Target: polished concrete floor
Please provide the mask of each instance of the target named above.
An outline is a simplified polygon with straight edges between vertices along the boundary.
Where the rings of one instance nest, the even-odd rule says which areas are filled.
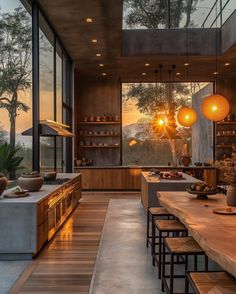
[[[103,234],[98,254],[92,283],[90,291],[91,294],[126,294],[130,293],[135,294],[144,294],[161,293],[160,288],[160,284],[157,278],[157,268],[151,265],[150,249],[145,248],[145,237],[146,219],[144,210],[139,200],[135,199],[127,200],[111,199],[110,202],[103,230]]]
[[[0,261],[0,294],[6,294],[8,293],[12,286],[22,273],[30,262],[31,261]]]

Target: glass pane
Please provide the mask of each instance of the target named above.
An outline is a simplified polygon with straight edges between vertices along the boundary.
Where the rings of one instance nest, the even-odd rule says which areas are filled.
[[[223,7],[222,16],[222,24],[228,19],[235,10],[236,8],[236,1],[234,0],[230,0],[229,2],[226,0],[222,0],[222,9]]]
[[[207,83],[157,83],[157,96],[156,94],[156,85],[152,83],[124,83],[122,86],[122,153],[124,165],[177,165],[181,164],[181,159],[183,155],[194,155],[193,162],[201,161],[207,162],[212,159],[212,141],[208,138],[212,138],[213,130],[208,125],[205,127],[209,122],[201,116],[195,125],[191,128],[185,128],[178,124],[176,117],[179,107],[184,105],[189,106],[193,106],[200,113],[199,104],[195,101],[200,101],[209,91],[212,92],[212,84],[210,89],[204,90],[208,85]],[[205,144],[198,144],[199,137],[204,139]],[[202,151],[202,145],[206,150],[211,150],[207,154]],[[192,153],[192,145],[195,146],[194,150],[198,152]],[[206,149],[206,144],[211,145]]]
[[[40,92],[40,120],[54,120],[54,51],[53,44],[54,36],[52,32],[42,14],[40,14],[40,21],[39,42],[40,46],[39,51],[39,68],[40,72],[39,76]]]
[[[57,150],[56,148],[57,160],[57,172],[62,172],[63,164],[63,138],[59,137],[57,137],[56,140],[56,144]]]
[[[168,28],[168,6],[167,8],[168,1],[164,0],[154,0],[144,1],[128,0],[124,0],[123,9],[123,29],[157,29]]]
[[[41,157],[40,162],[40,167],[41,171],[55,170],[54,169],[54,138],[52,137],[41,137],[40,140],[40,153]]]
[[[62,51],[59,45],[57,43],[56,54],[56,102],[57,100],[56,108],[57,117],[56,115],[56,121],[61,122],[62,122]]]
[[[206,19],[206,22],[205,27],[209,27],[215,19],[216,15],[216,11],[213,9],[212,13],[211,10],[214,5],[215,1],[216,0],[187,1],[189,0],[185,1],[171,0],[170,13],[171,11],[171,28],[178,28],[189,27],[198,28],[202,27],[203,24]],[[210,14],[208,18],[208,16],[209,12]]]
[[[19,148],[17,155],[23,157],[21,164],[24,169],[19,170],[18,173],[32,169],[32,137],[21,136],[21,133],[25,130],[32,127],[32,62],[32,37],[31,33],[32,27],[31,12],[31,8],[28,2],[24,1],[25,7],[22,1],[16,0],[8,1],[0,0],[0,25],[1,29],[0,34],[0,84],[6,87],[1,89],[0,93],[0,147],[6,142],[13,148]],[[13,171],[11,177],[17,176],[17,173]],[[10,173],[6,172],[9,177]],[[14,41],[14,46],[11,45]]]

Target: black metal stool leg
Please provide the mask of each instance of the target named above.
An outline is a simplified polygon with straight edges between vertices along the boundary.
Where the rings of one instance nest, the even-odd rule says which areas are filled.
[[[169,291],[170,289],[169,293],[172,294],[173,294],[174,284],[174,257],[172,253],[170,253],[170,287]]]
[[[197,255],[194,255],[194,270],[197,271],[198,269],[198,259]]]
[[[210,270],[208,268],[208,264],[209,260],[208,262],[208,257],[209,256],[205,255],[205,271],[206,271]]]
[[[162,274],[161,285],[161,289],[163,293],[164,291],[164,286],[165,272],[166,272],[165,269],[166,261],[166,257],[165,244],[163,240],[163,250],[162,255],[163,253],[162,266]]]
[[[155,256],[154,258],[155,252],[155,248],[156,234],[156,230],[154,222],[154,218],[152,221],[152,245],[151,249],[152,259],[152,263],[154,267],[155,265]]]
[[[158,238],[159,236],[158,240],[159,238],[158,251],[158,278],[161,279],[161,272],[162,268],[161,270],[162,260],[162,238],[163,240],[162,236],[162,232],[160,231],[159,230],[159,234]]]
[[[189,283],[187,273],[186,271],[185,282],[185,294],[188,294],[189,292]]]
[[[149,212],[149,208],[148,207],[147,214],[147,230],[146,243],[146,247],[150,246],[149,245],[149,224],[150,226],[149,221],[149,214],[150,216]]]

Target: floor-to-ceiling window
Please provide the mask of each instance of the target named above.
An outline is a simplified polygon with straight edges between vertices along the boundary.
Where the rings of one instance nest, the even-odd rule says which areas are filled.
[[[9,148],[17,150],[16,156],[24,158],[20,164],[21,168],[18,172],[26,171],[31,169],[32,153],[32,137],[23,137],[20,133],[24,130],[32,127],[32,30],[31,7],[27,1],[12,0],[10,1],[0,0],[0,87],[0,148]],[[5,165],[7,170],[12,162],[9,156]],[[12,171],[12,176],[17,175],[16,171]],[[7,160],[1,156],[0,161]],[[8,170],[3,171],[9,175]]]
[[[39,85],[39,98],[40,104],[39,111],[40,121],[45,120],[55,120],[54,85],[54,66],[55,68],[54,59],[54,35],[47,22],[43,15],[40,12],[39,21]],[[40,137],[40,166],[42,170],[54,169],[54,157],[55,149],[54,147],[55,141],[53,137]]]
[[[0,0],[0,149],[6,148],[17,151],[15,156],[22,157],[22,161],[20,163],[21,169],[11,173],[12,177],[16,176],[23,171],[31,171],[33,166],[32,159],[34,157],[34,166],[37,166],[38,159],[35,165],[35,159],[39,156],[33,156],[33,149],[35,154],[38,154],[37,148],[32,148],[32,136],[22,136],[22,132],[33,127],[33,120],[35,125],[39,122],[33,118],[35,111],[34,105],[39,105],[39,120],[55,120],[59,122],[63,122],[63,97],[65,91],[67,99],[72,99],[68,92],[71,85],[70,81],[72,68],[66,67],[64,71],[64,55],[67,64],[70,59],[63,46],[36,2],[32,2],[29,0],[16,0],[6,1]],[[40,136],[40,167],[43,169],[53,169],[56,167],[61,171],[63,164],[63,138],[44,137]],[[35,91],[33,96],[34,89],[39,89],[39,92]],[[8,166],[9,161],[3,165]],[[35,139],[37,133],[33,133]],[[4,172],[10,175],[5,169]],[[68,121],[67,117],[64,118]]]
[[[124,165],[180,165],[183,154],[192,156],[193,163],[198,161],[207,162],[213,159],[213,125],[203,117],[200,111],[200,106],[202,99],[211,94],[213,89],[212,84],[202,83],[122,83],[122,157]],[[191,106],[198,112],[198,120],[192,128],[186,128],[181,126],[177,121],[176,114],[181,106]]]

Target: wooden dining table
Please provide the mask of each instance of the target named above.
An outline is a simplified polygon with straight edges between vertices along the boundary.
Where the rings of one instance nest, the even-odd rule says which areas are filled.
[[[198,243],[208,256],[222,267],[226,271],[236,277],[236,215],[222,215],[214,213],[212,209],[227,207],[226,202],[226,196],[219,194],[210,197],[206,200],[199,199],[194,195],[192,195],[187,192],[176,192],[170,191],[168,192],[159,192],[157,195],[160,204],[168,210],[172,214],[179,218],[179,219],[187,228],[190,234]]]

